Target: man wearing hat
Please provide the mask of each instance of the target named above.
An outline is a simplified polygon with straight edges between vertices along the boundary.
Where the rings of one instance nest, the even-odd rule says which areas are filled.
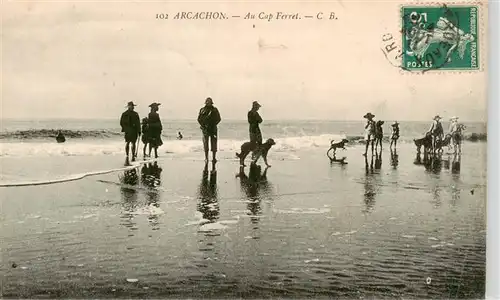
[[[399,123],[396,121],[394,121],[391,125],[392,129],[391,138],[390,148],[392,148],[393,144],[395,149],[397,146],[397,140],[398,140],[400,136],[399,129]]]
[[[256,101],[255,100],[252,104],[252,108],[251,109],[248,113],[247,117],[249,125],[249,132],[250,142],[256,143],[259,147],[262,143],[262,135],[261,133],[259,124],[263,121],[258,111],[260,109],[261,105]]]
[[[122,130],[120,131],[125,133],[125,140],[126,144],[125,148],[127,160],[129,156],[129,144],[132,143],[132,157],[133,155],[132,161],[135,161],[136,155],[136,142],[140,133],[141,129],[141,125],[140,120],[138,113],[134,111],[135,104],[131,100],[127,105],[127,111],[123,112],[121,116],[120,123]]]
[[[362,155],[366,156],[367,154],[368,148],[371,143],[371,149],[373,154],[374,143],[375,139],[375,121],[372,119],[376,116],[369,112],[362,117],[368,120],[365,126],[365,138],[366,144],[365,153]]]
[[[213,105],[213,101],[209,96],[205,101],[205,106],[200,109],[199,114],[197,120],[199,124],[202,131],[203,137],[203,144],[205,157],[205,161],[208,162],[209,142],[210,139],[210,149],[212,152],[213,158],[213,162],[216,162],[217,142],[217,137],[218,133],[217,126],[221,120],[220,114],[217,108]]]
[[[426,135],[431,135],[432,139],[432,145],[433,151],[435,154],[438,149],[437,150],[437,146],[441,144],[441,142],[443,139],[444,132],[443,127],[441,121],[442,118],[438,115],[436,115],[433,119],[433,121],[430,128],[429,129],[426,133]]]
[[[155,158],[158,158],[157,148],[163,144],[161,137],[162,125],[160,117],[158,113],[159,107],[162,104],[154,102],[148,106],[152,109],[151,110],[148,116],[148,124],[149,146],[149,156],[151,156],[152,149],[156,150],[155,151]]]

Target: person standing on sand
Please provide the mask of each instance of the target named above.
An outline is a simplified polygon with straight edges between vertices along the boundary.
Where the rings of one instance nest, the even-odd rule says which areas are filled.
[[[139,115],[138,113],[134,111],[135,104],[131,100],[127,105],[127,110],[122,113],[120,121],[121,132],[124,132],[124,136],[126,144],[125,149],[126,155],[128,161],[129,155],[129,146],[132,142],[132,157],[133,155],[132,161],[135,161],[136,157],[136,142],[141,131],[141,127]]]
[[[256,101],[255,100],[252,104],[252,109],[248,112],[247,117],[249,125],[249,132],[250,142],[257,143],[255,144],[261,145],[262,143],[262,136],[259,124],[263,121],[258,111],[260,109],[261,105]]]
[[[142,121],[142,139],[141,139],[143,143],[143,158],[147,157],[146,156],[146,151],[149,141],[149,136],[148,131],[149,129],[148,118],[143,118]]]
[[[437,114],[434,118],[430,128],[429,129],[426,133],[426,136],[431,134],[432,140],[432,145],[433,153],[436,153],[437,149],[438,151],[437,146],[441,144],[441,142],[443,139],[444,132],[442,124],[440,121],[442,118],[438,115]]]
[[[160,117],[158,113],[160,103],[153,103],[148,106],[152,109],[151,110],[148,116],[148,124],[149,146],[149,157],[151,157],[151,153],[153,148],[155,153],[155,158],[158,158],[157,148],[163,144],[161,137],[162,125]]]
[[[365,126],[365,140],[366,144],[365,153],[362,155],[366,156],[369,147],[371,143],[371,147],[372,153],[373,155],[375,136],[375,121],[372,119],[376,116],[369,112],[362,117],[368,120]]]
[[[391,124],[392,129],[391,138],[390,148],[392,148],[394,144],[394,149],[397,147],[397,140],[398,140],[400,136],[399,129],[399,123],[396,121],[394,121],[393,124]]]
[[[253,101],[251,110],[248,112],[247,117],[249,125],[249,132],[250,142],[256,144],[256,149],[252,154],[252,160],[256,157],[258,150],[262,144],[262,136],[260,128],[260,124],[263,120],[258,112],[261,106],[257,101]]]
[[[203,137],[203,143],[205,158],[205,162],[208,162],[209,142],[210,138],[210,148],[213,156],[212,161],[216,163],[217,141],[217,136],[218,132],[217,127],[221,120],[220,114],[217,108],[213,105],[213,101],[209,96],[205,101],[205,106],[200,109],[197,120],[199,124],[202,131]]]

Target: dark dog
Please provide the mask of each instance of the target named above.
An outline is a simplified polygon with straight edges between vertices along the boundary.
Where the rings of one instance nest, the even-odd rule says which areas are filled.
[[[423,145],[424,149],[424,152],[429,153],[433,151],[432,146],[432,137],[431,135],[427,135],[426,137],[418,139],[414,139],[414,142],[417,148],[417,152],[421,154],[421,148]],[[443,152],[443,147],[449,146],[451,141],[451,135],[447,134],[443,140],[438,140],[436,144],[436,151],[439,152]]]
[[[425,137],[418,139],[414,139],[414,142],[417,148],[417,153],[421,153],[421,149],[423,145],[424,148],[424,152],[426,152],[426,153],[432,150],[432,138],[430,135],[426,135]]]
[[[268,167],[270,166],[267,161],[267,156],[269,151],[274,144],[275,146],[275,141],[271,138],[264,143],[263,143],[259,148],[257,144],[250,142],[246,142],[241,145],[241,153],[236,153],[236,157],[240,158],[240,166],[245,166],[244,161],[250,152],[253,152],[254,156],[253,161],[253,163],[256,163],[261,156]]]
[[[335,140],[330,141],[331,145],[328,151],[327,152],[327,156],[331,157],[329,155],[329,153],[332,149],[333,151],[333,156],[335,156],[336,152],[336,150],[340,148],[345,150],[345,144],[349,142],[347,139],[342,139],[341,141],[337,142],[335,142]]]

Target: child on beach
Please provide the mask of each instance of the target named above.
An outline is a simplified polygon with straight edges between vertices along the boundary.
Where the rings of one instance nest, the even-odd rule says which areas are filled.
[[[394,121],[392,125],[391,123],[392,130],[391,137],[390,149],[394,144],[394,148],[398,147],[397,146],[397,140],[398,140],[400,136],[399,129],[399,123],[396,121]]]
[[[142,132],[142,141],[144,145],[143,148],[143,156],[145,159],[146,155],[146,152],[147,146],[149,142],[148,129],[149,129],[148,122],[148,118],[143,118],[142,120],[142,124],[141,128]]]
[[[368,120],[365,126],[365,138],[366,144],[365,153],[362,155],[366,156],[367,154],[368,148],[371,143],[371,149],[373,154],[374,143],[375,139],[375,121],[372,119],[376,116],[369,112],[362,117]]]

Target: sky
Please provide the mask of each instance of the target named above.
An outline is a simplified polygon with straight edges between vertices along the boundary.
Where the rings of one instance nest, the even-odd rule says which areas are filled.
[[[163,119],[195,119],[206,97],[212,97],[223,119],[244,120],[253,100],[262,103],[261,114],[264,119],[359,120],[369,110],[381,120],[430,120],[436,114],[446,116],[459,115],[462,120],[486,121],[487,95],[487,77],[484,64],[487,56],[486,35],[485,4],[481,10],[480,30],[484,35],[478,51],[484,70],[472,72],[446,72],[409,74],[393,66],[382,53],[382,36],[387,33],[397,35],[399,31],[399,1],[359,2],[343,0],[334,2],[202,2],[192,3],[170,2],[27,2],[6,1],[2,3],[1,118],[118,118],[128,101],[134,101],[141,116],[147,114],[150,102],[162,102],[160,113]],[[227,20],[174,20],[172,16],[181,11],[205,12],[225,12],[229,16],[263,12],[275,15],[277,11],[315,16],[322,11],[325,19],[334,11],[338,20],[249,20],[231,17]],[[158,13],[169,13],[169,20],[155,19]]]

